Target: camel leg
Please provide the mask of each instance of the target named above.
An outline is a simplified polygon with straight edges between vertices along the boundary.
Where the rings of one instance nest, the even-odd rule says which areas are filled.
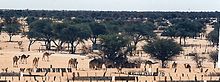
[[[45,60],[45,56],[43,56],[42,59],[43,62]]]
[[[49,61],[49,57],[47,57],[47,63]]]
[[[38,67],[38,62],[36,62],[36,67]]]

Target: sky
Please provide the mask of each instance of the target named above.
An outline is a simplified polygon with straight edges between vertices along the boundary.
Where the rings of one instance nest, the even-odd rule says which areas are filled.
[[[0,0],[0,9],[21,9],[40,10],[86,10],[105,11],[220,11],[220,0]]]

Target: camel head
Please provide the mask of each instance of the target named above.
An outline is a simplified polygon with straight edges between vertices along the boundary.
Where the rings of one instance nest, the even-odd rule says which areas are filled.
[[[25,58],[27,58],[31,55],[27,55],[27,57]]]

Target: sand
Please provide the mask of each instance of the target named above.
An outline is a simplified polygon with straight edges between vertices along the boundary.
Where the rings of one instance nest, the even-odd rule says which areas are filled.
[[[19,72],[20,68],[33,68],[32,62],[33,62],[34,57],[40,57],[39,64],[38,68],[48,68],[52,65],[53,68],[68,68],[68,60],[71,58],[77,58],[78,64],[78,68],[72,70],[76,73],[78,72],[80,76],[103,76],[105,70],[97,70],[89,69],[89,61],[93,59],[89,59],[86,55],[73,54],[69,54],[66,52],[61,52],[49,51],[47,52],[51,52],[56,53],[51,55],[48,62],[42,61],[42,56],[45,51],[43,51],[39,52],[39,48],[43,49],[45,47],[41,46],[44,43],[39,41],[35,42],[31,47],[31,51],[27,51],[28,44],[29,42],[27,38],[25,37],[22,38],[20,35],[13,36],[12,41],[23,41],[22,47],[24,48],[22,52],[17,43],[18,42],[7,42],[9,38],[7,34],[3,32],[0,36],[0,46],[3,50],[0,50],[0,69],[3,69],[8,68],[8,72]],[[205,37],[201,37],[203,38],[191,39],[187,38],[187,44],[191,44],[198,45],[195,47],[184,47],[184,53],[181,54],[174,58],[175,60],[178,64],[177,68],[177,72],[175,73],[173,68],[171,68],[171,63],[172,65],[173,61],[169,61],[168,64],[168,68],[162,68],[160,67],[160,63],[153,65],[152,71],[155,71],[157,67],[159,70],[164,72],[165,76],[158,76],[155,77],[156,81],[160,80],[164,80],[166,76],[168,81],[169,79],[170,81],[170,76],[172,76],[173,80],[194,80],[196,75],[198,80],[210,80],[210,79],[214,80],[218,80],[220,78],[216,77],[210,77],[204,76],[212,72],[219,72],[220,70],[216,68],[215,70],[213,67],[213,63],[210,61],[208,53],[204,54],[201,53],[215,51],[218,47],[206,46],[210,44],[209,40],[208,42]],[[47,77],[40,78],[42,77],[35,78],[41,82],[46,79],[47,82],[58,82],[59,81],[64,82],[68,79],[72,78],[72,72],[70,73],[64,73],[63,77],[62,74],[58,72],[59,73],[49,73],[48,72]],[[192,52],[196,52],[200,54],[199,55],[208,58],[204,60],[204,71],[207,69],[209,70],[207,72],[200,72],[200,69],[195,67],[197,66],[191,57],[184,56],[187,54]],[[130,71],[143,71],[144,69],[144,65],[142,65],[141,68],[123,68],[122,71],[126,74],[117,74],[117,69],[115,68],[111,68],[107,69],[106,77],[107,76],[128,76],[126,73]],[[27,60],[27,64],[23,64],[19,63],[17,68],[13,66],[12,62],[14,61],[12,59],[15,55],[18,56],[23,54],[30,55],[30,56]],[[14,82],[21,82],[28,81],[34,82],[34,78],[32,77],[21,77],[20,81],[18,79],[18,77],[1,77],[0,79],[3,80],[5,79]],[[137,76],[139,81],[140,82],[145,82],[145,80],[150,81],[150,82],[155,80],[153,76]],[[139,53],[133,57],[145,59],[150,59],[149,55],[145,53],[141,54]],[[189,72],[188,69],[184,68],[185,63],[191,64],[192,68],[192,72]],[[139,42],[137,46],[137,50],[141,50],[141,46],[142,46],[147,43],[143,42]],[[207,26],[206,33],[207,34],[212,30],[211,26]],[[77,52],[80,52],[80,49],[82,45],[81,43],[77,48]],[[85,45],[92,45],[91,41],[87,41]],[[40,73],[34,73],[34,72],[31,74],[38,74],[42,75],[46,74],[44,72]],[[178,38],[174,39],[178,42],[180,42]],[[76,82],[83,82],[81,81],[73,81]],[[4,70],[0,70],[1,73]],[[29,72],[24,72],[27,73]],[[55,81],[54,80],[55,77]]]

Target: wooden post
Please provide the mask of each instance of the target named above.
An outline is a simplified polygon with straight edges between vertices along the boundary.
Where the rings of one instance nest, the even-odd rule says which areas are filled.
[[[92,82],[92,78],[90,76],[89,79],[90,81],[88,82]]]
[[[197,82],[197,76],[195,74],[195,81]]]
[[[167,82],[167,76],[165,76],[165,82]]]
[[[34,80],[37,81],[36,77],[34,75]]]
[[[62,70],[61,74],[62,78],[64,75]]]
[[[20,81],[20,76],[18,76],[18,80]]]
[[[54,82],[56,80],[56,76],[54,76]]]

